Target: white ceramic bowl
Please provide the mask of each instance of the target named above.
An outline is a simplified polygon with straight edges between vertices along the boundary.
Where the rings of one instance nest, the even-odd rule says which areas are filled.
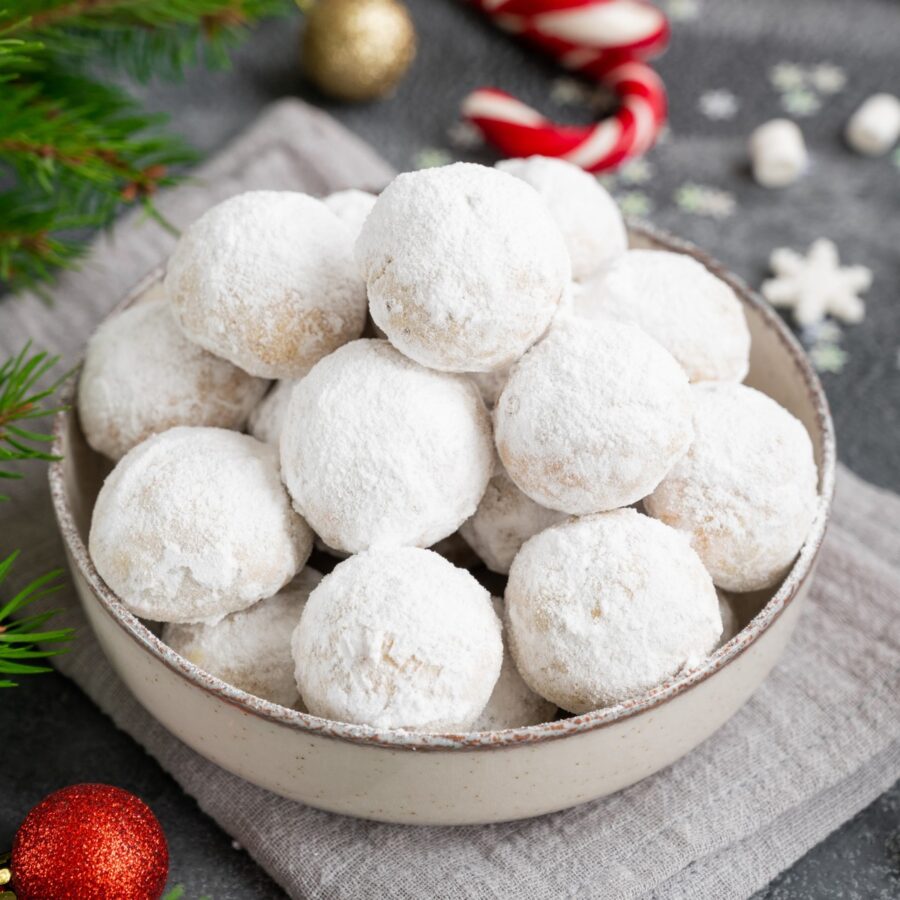
[[[277,794],[327,810],[384,821],[423,824],[476,824],[527,817],[572,806],[624,788],[674,762],[708,737],[738,710],[770,671],[784,649],[801,612],[824,531],[833,488],[835,449],[832,423],[821,384],[799,346],[777,316],[757,296],[690,245],[638,225],[631,228],[632,244],[690,253],[731,284],[743,302],[753,340],[749,383],[774,398],[802,421],[811,435],[820,475],[820,505],[816,521],[796,562],[777,590],[746,598],[748,625],[699,667],[621,705],[533,727],[479,734],[426,734],[387,732],[325,720],[268,703],[225,684],[181,658],[126,609],[97,574],[86,550],[91,511],[109,464],[85,445],[74,409],[56,417],[54,451],[64,459],[50,468],[51,491],[75,584],[88,620],[115,670],[146,709],[181,740],[218,765]],[[127,305],[161,273],[155,271],[122,304]]]

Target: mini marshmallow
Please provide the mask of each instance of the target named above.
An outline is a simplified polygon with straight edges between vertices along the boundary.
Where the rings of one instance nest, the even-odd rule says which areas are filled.
[[[893,95],[885,93],[880,93],[871,96],[860,106],[847,123],[846,132],[846,139],[850,146],[859,153],[868,156],[880,156],[892,148],[900,136],[900,99]]]
[[[750,151],[754,178],[760,185],[770,188],[784,187],[796,181],[808,166],[808,157],[802,133],[795,123],[786,119],[774,119],[756,128],[750,137]]]

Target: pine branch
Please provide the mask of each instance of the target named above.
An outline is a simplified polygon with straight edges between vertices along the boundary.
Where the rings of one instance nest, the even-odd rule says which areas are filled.
[[[0,193],[0,282],[15,283],[21,286],[37,286],[51,276],[54,269],[68,266],[79,254],[81,249],[78,242],[65,236],[63,231],[96,227],[103,224],[97,217],[89,215],[67,215],[59,209],[73,208],[72,202],[63,197],[61,192],[53,199],[47,197],[42,191],[20,188],[6,193]]]
[[[52,396],[71,373],[66,373],[48,385],[43,387],[44,379],[58,363],[59,358],[50,356],[45,352],[32,353],[29,341],[17,356],[10,358],[0,366],[0,463],[31,461],[54,461],[58,458],[50,454],[45,448],[53,439],[51,435],[33,430],[32,422],[50,417],[62,408],[46,406],[45,401]],[[22,473],[0,468],[0,479],[22,479]],[[0,494],[0,501],[9,499]]]
[[[69,649],[61,645],[71,640],[75,630],[69,628],[46,630],[45,626],[61,610],[52,610],[16,620],[10,618],[15,614],[20,613],[31,604],[55,593],[63,587],[62,570],[54,570],[31,582],[0,607],[0,688],[15,687],[17,683],[5,677],[38,674],[51,671],[48,667],[35,664],[35,660],[45,659],[65,653]],[[0,588],[4,584],[20,552],[15,551],[0,562]]]
[[[46,2],[28,0],[17,4],[14,14],[0,12],[0,36],[38,38],[53,53],[84,59],[101,57],[118,68],[142,79],[162,74],[171,77],[200,61],[216,66],[227,63],[227,50],[240,40],[247,26],[262,19],[286,13],[293,6],[286,0],[77,0],[66,2]]]
[[[58,357],[51,357],[46,352],[31,353],[30,342],[17,355],[6,360],[0,367],[0,463],[14,461],[54,461],[56,457],[47,452],[46,447],[53,439],[50,435],[33,430],[33,423],[53,415],[61,409],[48,406],[46,402],[69,376],[69,372],[47,385],[46,377],[58,363]],[[3,676],[30,675],[50,671],[47,667],[34,664],[35,660],[48,658],[64,652],[66,648],[57,646],[70,641],[73,629],[46,630],[45,626],[60,610],[52,610],[13,620],[11,616],[19,614],[31,604],[56,592],[62,587],[62,570],[57,569],[33,580],[6,602],[0,601],[0,688],[17,686],[15,682]],[[16,550],[0,562],[0,588],[4,584],[21,552]],[[0,468],[0,479],[18,479],[22,474]],[[0,494],[0,501],[9,499]]]
[[[20,182],[54,195],[61,187],[76,193],[73,200],[97,196],[98,207],[87,211],[108,213],[123,201],[152,195],[158,188],[174,181],[167,173],[174,166],[194,160],[194,156],[179,140],[160,134],[163,117],[141,113],[121,90],[101,85],[81,76],[67,74],[53,64],[37,60],[37,64],[0,103],[4,133],[0,134],[0,160],[13,170]]]
[[[182,141],[165,132],[166,117],[144,113],[123,89],[98,77],[97,67],[104,64],[145,79],[153,75],[179,75],[202,57],[211,64],[225,63],[228,51],[254,21],[292,8],[288,0],[20,0],[10,9],[0,9],[0,286],[39,287],[57,268],[71,266],[82,251],[87,231],[104,226],[124,207],[138,203],[159,220],[152,198],[158,189],[177,182],[186,165],[197,158]]]

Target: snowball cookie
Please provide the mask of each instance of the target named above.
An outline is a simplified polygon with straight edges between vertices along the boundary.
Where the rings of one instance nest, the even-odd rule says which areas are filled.
[[[248,609],[230,614],[217,623],[169,624],[163,629],[162,640],[183,657],[207,672],[238,689],[286,707],[296,707],[300,701],[295,679],[291,643],[291,638],[310,593],[324,577],[314,569],[307,567],[274,596],[259,601]]]
[[[380,548],[361,553],[337,565],[312,593],[291,640],[297,684],[310,712],[326,718],[380,728],[431,731],[465,730],[484,709],[500,673],[503,651],[500,623],[492,607],[489,594],[466,570],[458,569],[434,552],[416,548]]]
[[[249,415],[247,424],[249,433],[261,441],[278,446],[283,425],[292,391],[298,380],[287,379],[276,382],[268,393]]]
[[[503,367],[516,359],[547,329],[570,277],[570,265],[563,237],[537,193],[521,181],[497,170],[467,162],[398,175],[379,197],[356,242],[356,255],[367,283],[371,316],[397,349],[423,365],[446,371],[488,371]]]
[[[684,668],[696,665],[716,647],[722,627],[715,587],[697,555],[680,533],[629,508],[559,523],[527,541],[514,561],[505,593],[511,649],[521,675],[531,688],[569,712],[582,713],[626,700],[652,688]]]
[[[597,179],[577,166],[564,160],[537,156],[500,161],[496,164],[497,168],[523,180],[538,191],[562,232],[571,260],[573,279],[583,280],[624,252],[627,247],[627,235],[623,218],[615,201]]]
[[[155,621],[184,623],[218,618],[251,605],[281,589],[305,563],[312,549],[312,532],[292,509],[279,477],[277,451],[251,437],[222,429],[178,427],[152,437],[126,454],[106,480],[95,503],[88,545],[98,573],[135,615]]]
[[[610,320],[599,324],[562,316],[544,339],[515,365],[494,412],[497,448],[506,471],[519,488],[540,505],[572,514],[582,515],[628,505],[650,493],[692,442],[692,399],[686,375],[669,353],[638,328]]]
[[[252,374],[268,378],[299,378],[314,362],[363,332],[366,310],[365,289],[352,256],[353,234],[318,200],[298,192],[254,191],[239,194],[213,207],[184,231],[169,261],[165,284],[177,319],[185,334],[199,345]]]
[[[174,320],[161,283],[155,285],[134,305],[105,321],[89,340],[78,384],[78,409],[82,430],[90,447],[114,460],[119,460],[126,452],[151,435],[179,425],[207,425],[240,430],[267,388],[268,382],[254,377],[192,343],[182,333]]]
[[[356,189],[347,189],[330,194],[323,199],[323,203],[349,228],[354,239],[358,236],[366,219],[377,199],[375,195],[365,191]]]
[[[565,519],[565,514],[543,507],[524,494],[514,483],[499,465],[475,512],[460,528],[460,533],[488,568],[500,574],[507,574],[514,557],[526,540],[543,529]]]
[[[473,732],[492,731],[536,725],[553,720],[557,713],[556,705],[546,700],[531,690],[521,677],[505,641],[503,659],[500,675],[486,706],[476,721],[468,729]],[[495,597],[491,599],[496,614],[502,623],[504,618],[503,603],[500,598]]]
[[[281,439],[282,474],[296,508],[329,547],[353,553],[378,544],[429,546],[452,533],[474,512],[490,478],[493,462],[490,418],[476,387],[467,377],[428,370],[405,357],[384,340],[360,340],[347,345],[317,364],[293,391]]]
[[[686,533],[718,586],[736,593],[771,587],[783,577],[804,542],[817,511],[817,471],[810,439],[802,423],[766,395],[740,384],[710,383],[693,386],[695,439],[688,453],[680,460],[644,504],[649,514]]]
[[[699,262],[685,254],[653,250],[630,250],[584,286],[573,300],[573,313],[591,319],[610,317],[639,326],[666,348],[684,368],[691,381],[742,381],[747,375],[749,364],[750,336],[741,304],[731,287],[715,276]]]

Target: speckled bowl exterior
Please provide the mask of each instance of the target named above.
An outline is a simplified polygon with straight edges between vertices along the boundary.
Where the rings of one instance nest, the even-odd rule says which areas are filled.
[[[689,253],[733,286],[743,303],[752,337],[751,366],[747,382],[775,399],[801,420],[812,438],[819,475],[819,511],[806,543],[782,585],[755,600],[754,615],[741,632],[698,667],[678,675],[650,692],[613,707],[532,727],[480,734],[427,734],[388,732],[326,720],[266,702],[223,683],[180,657],[125,608],[96,572],[86,549],[92,507],[110,464],[85,445],[75,409],[56,416],[54,452],[63,458],[49,469],[52,497],[76,587],[88,620],[113,667],[144,707],[180,740],[225,769],[278,794],[326,810],[389,822],[449,825],[487,823],[528,817],[568,807],[617,791],[673,763],[712,734],[741,707],[778,661],[800,616],[826,526],[835,474],[835,444],[831,418],[820,382],[795,339],[765,302],[696,248],[643,225],[631,225],[631,245]],[[161,272],[151,273],[118,308],[129,305]]]

